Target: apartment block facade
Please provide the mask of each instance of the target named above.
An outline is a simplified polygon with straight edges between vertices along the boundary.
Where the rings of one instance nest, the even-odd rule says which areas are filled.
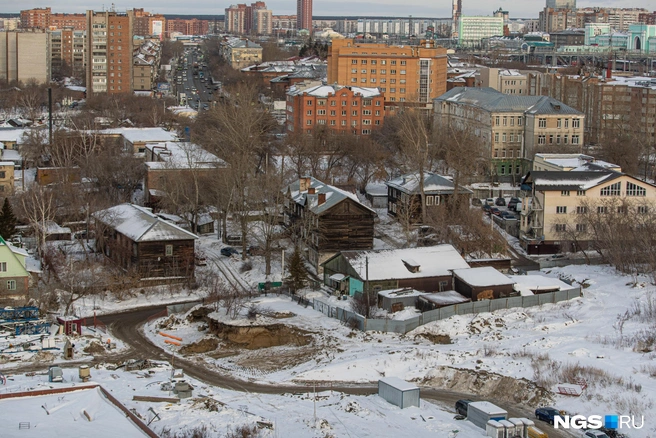
[[[50,37],[50,48],[51,68],[53,73],[58,72],[71,74],[75,77],[80,78],[85,75],[86,59],[86,31],[82,30],[77,30],[72,27],[66,27],[66,28],[54,30],[49,33]]]
[[[209,20],[201,20],[194,18],[192,19],[170,19],[166,21],[166,35],[171,35],[171,33],[177,32],[186,35],[207,35],[209,31]]]
[[[87,51],[88,55],[86,73],[87,94],[106,93],[110,94],[132,92],[133,42],[132,26],[133,22],[133,12],[129,9],[126,14],[106,11],[102,12],[87,11],[87,28],[89,29],[87,37]]]
[[[313,22],[312,18],[313,12],[313,0],[297,0],[297,22],[296,26],[298,30],[305,29],[311,32],[313,28]]]
[[[481,67],[476,74],[476,86],[484,88],[489,87],[494,89],[504,94],[521,95],[528,95],[528,84],[527,75],[516,70],[503,69],[486,67]]]
[[[258,1],[250,5],[242,4],[233,5],[225,9],[225,24],[224,28],[226,32],[241,34],[247,34],[268,35],[272,33],[273,25],[273,16],[272,11],[267,8],[264,2]]]
[[[10,31],[0,31],[0,79],[10,82],[17,81],[25,82],[33,80],[40,84],[49,83],[51,75],[49,36],[46,31],[38,29]]]
[[[545,149],[557,149],[561,147],[582,147],[584,140],[585,117],[582,113],[547,96],[513,96],[501,93],[490,88],[457,87],[436,98],[433,106],[435,121],[438,127],[442,124],[450,124],[472,130],[489,152],[492,164],[490,174],[497,179],[515,181],[530,168],[530,163],[535,153]]]
[[[430,105],[433,99],[446,91],[447,67],[446,48],[436,46],[434,42],[426,41],[416,46],[397,46],[382,44],[365,44],[357,43],[352,39],[334,39],[328,51],[328,82],[347,86],[378,87],[390,106],[400,102],[406,102]]]
[[[316,129],[323,128],[338,131],[349,131],[357,135],[370,135],[373,129],[382,127],[384,115],[384,97],[377,88],[367,88],[333,85],[323,85],[319,82],[313,82],[308,84],[299,84],[291,87],[286,96],[287,105],[286,110],[286,128],[288,132],[303,133],[311,133]]]
[[[459,20],[458,42],[459,46],[464,47],[477,48],[482,46],[482,40],[497,36],[504,36],[504,22],[503,17],[471,16],[462,16]]]
[[[219,50],[221,55],[233,68],[238,69],[244,68],[254,64],[258,64],[262,62],[262,47],[258,44],[243,38],[235,38],[228,38],[221,42]]]
[[[164,34],[166,30],[166,16],[159,14],[153,14],[144,10],[143,8],[135,8],[133,11],[133,35],[138,36],[159,36]]]
[[[36,8],[28,10],[24,10],[20,11],[20,27],[23,29],[40,29],[44,30],[49,28],[50,24],[51,8],[47,7],[48,8]]]

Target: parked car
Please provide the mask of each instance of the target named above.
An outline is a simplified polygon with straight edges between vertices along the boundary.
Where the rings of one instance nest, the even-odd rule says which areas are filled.
[[[499,208],[495,207],[491,207],[490,209],[490,213],[496,216],[500,216],[501,214],[501,210]]]
[[[491,206],[495,205],[495,199],[493,198],[487,198],[485,202],[486,204]]]
[[[582,435],[586,438],[609,438],[609,436],[605,433],[600,430],[586,430],[588,431],[584,431],[584,435]]]
[[[472,198],[472,205],[475,206],[481,206],[482,204],[482,202],[480,198]]]
[[[506,219],[516,219],[517,217],[516,215],[509,211],[501,211],[500,217]]]
[[[495,205],[500,206],[506,206],[506,203],[505,198],[501,197],[497,197],[495,201]]]
[[[461,399],[456,402],[455,407],[456,413],[463,416],[467,417],[467,410],[468,406],[472,401],[473,400],[465,399]]]
[[[220,250],[221,255],[228,257],[230,257],[233,255],[238,255],[239,253],[235,248],[231,247],[225,247]]]
[[[482,205],[482,207],[483,211],[488,215],[490,215],[490,211],[492,207],[486,203]]]
[[[195,254],[195,259],[194,261],[196,266],[205,266],[207,265],[207,261],[205,256],[201,254]]]
[[[561,417],[560,411],[552,407],[544,407],[536,409],[535,414],[536,418],[539,420],[545,421],[553,425],[555,417]]]
[[[521,202],[519,198],[515,197],[511,197],[507,204],[509,210],[510,209],[514,209],[517,204],[517,203]]]

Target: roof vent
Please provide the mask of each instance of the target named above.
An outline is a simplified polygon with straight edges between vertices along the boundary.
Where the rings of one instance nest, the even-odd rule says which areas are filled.
[[[561,105],[558,103],[552,103],[552,106],[555,110],[560,111],[561,109]]]
[[[407,258],[406,259],[402,259],[402,261],[407,269],[412,273],[416,273],[420,271],[420,264],[413,260],[414,259]]]

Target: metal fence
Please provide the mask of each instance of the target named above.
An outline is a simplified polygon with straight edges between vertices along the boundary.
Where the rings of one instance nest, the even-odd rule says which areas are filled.
[[[581,296],[581,287],[529,296],[522,296],[489,300],[478,301],[448,306],[422,313],[416,317],[404,320],[380,319],[366,318],[358,314],[330,304],[319,299],[313,299],[312,304],[314,309],[329,317],[334,318],[362,331],[372,331],[391,332],[405,334],[427,323],[448,318],[455,315],[474,314],[489,312],[502,309],[531,307],[573,299]]]

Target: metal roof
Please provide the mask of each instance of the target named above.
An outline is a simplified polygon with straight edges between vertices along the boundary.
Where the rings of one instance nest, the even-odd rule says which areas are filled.
[[[375,214],[375,211],[360,202],[355,194],[346,191],[324,183],[312,177],[309,177],[310,183],[308,187],[314,189],[315,194],[309,194],[308,190],[300,191],[300,180],[296,180],[287,187],[287,191],[293,200],[295,202],[306,207],[316,215],[320,215],[324,213],[334,206],[346,199],[350,199],[365,209],[370,211]],[[319,194],[325,194],[325,201],[319,205]]]
[[[588,190],[600,184],[609,182],[624,175],[624,174],[610,170],[602,170],[600,171],[533,171],[528,173],[524,180],[524,183],[532,183],[536,190],[550,191],[559,190]]]
[[[430,172],[424,172],[424,194],[454,194],[454,183],[449,179],[437,174]],[[398,177],[386,182],[387,186],[395,188],[407,194],[419,194],[419,186],[420,174],[416,172]],[[473,192],[461,186],[458,193],[473,193]]]

